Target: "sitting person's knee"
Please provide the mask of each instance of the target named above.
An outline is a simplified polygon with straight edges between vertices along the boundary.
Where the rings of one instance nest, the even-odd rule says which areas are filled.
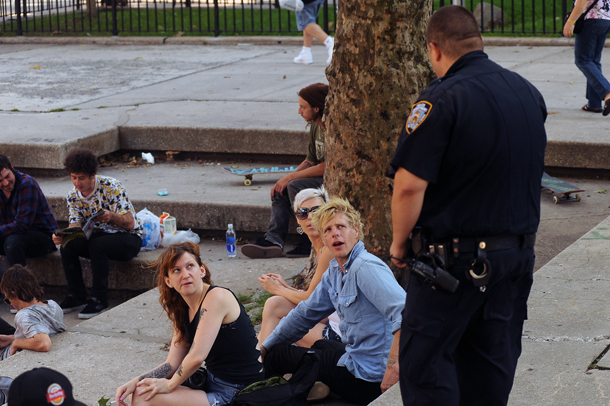
[[[283,317],[291,310],[287,307],[291,308],[295,306],[290,306],[291,302],[285,298],[281,296],[272,296],[266,300],[263,310],[263,318],[268,317]]]

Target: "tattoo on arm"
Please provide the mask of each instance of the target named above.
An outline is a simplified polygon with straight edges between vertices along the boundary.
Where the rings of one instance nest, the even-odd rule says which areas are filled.
[[[312,167],[313,165],[312,163],[308,161],[304,161],[307,166],[307,168]]]
[[[200,312],[200,324],[203,319],[205,312],[207,312],[207,309],[206,308],[202,308]]]
[[[182,377],[183,367],[183,365],[181,364],[178,369],[177,372],[177,374],[181,377]]]
[[[395,355],[390,354],[388,360],[387,364],[387,368],[391,368],[398,360],[398,357]]]
[[[168,378],[172,369],[170,364],[168,363],[164,363],[151,371],[139,377],[138,381],[140,381],[147,378]]]
[[[129,220],[125,218],[125,216],[114,213],[111,214],[111,222],[118,226],[125,229],[130,226],[130,222]]]

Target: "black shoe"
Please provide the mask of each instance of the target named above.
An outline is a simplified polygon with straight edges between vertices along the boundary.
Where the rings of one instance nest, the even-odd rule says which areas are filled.
[[[93,298],[88,301],[86,307],[77,315],[81,319],[88,319],[93,317],[109,309],[108,302],[101,302],[95,298]]]
[[[60,303],[60,307],[62,308],[64,314],[69,313],[75,310],[85,307],[86,303],[85,301],[81,301],[75,298],[74,296],[69,295]]]
[[[311,253],[311,242],[308,240],[307,242],[303,241],[299,242],[292,250],[286,253],[286,257],[291,258],[309,257]]]
[[[242,246],[241,251],[245,256],[252,258],[273,258],[282,256],[283,250],[280,246],[268,241],[261,237],[253,244],[246,244]]]
[[[603,116],[608,116],[610,113],[610,99],[609,99],[604,102],[604,105],[602,113]]]

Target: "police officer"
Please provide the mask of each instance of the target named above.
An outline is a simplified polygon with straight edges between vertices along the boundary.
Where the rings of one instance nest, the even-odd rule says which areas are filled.
[[[394,258],[404,258],[410,253],[433,267],[444,268],[460,282],[454,294],[431,280],[411,273],[408,280],[400,346],[400,382],[404,405],[413,405],[506,405],[521,349],[521,335],[533,275],[535,234],[538,228],[540,212],[540,181],[543,171],[546,136],[544,126],[547,113],[543,97],[528,81],[490,61],[483,51],[483,42],[473,15],[465,8],[458,6],[444,6],[433,14],[427,27],[426,40],[429,57],[437,77],[413,106],[402,133],[391,165],[395,173],[392,207],[393,241],[390,252]],[[416,226],[417,238],[409,242],[409,236]],[[393,259],[397,266],[406,266],[404,262]]]

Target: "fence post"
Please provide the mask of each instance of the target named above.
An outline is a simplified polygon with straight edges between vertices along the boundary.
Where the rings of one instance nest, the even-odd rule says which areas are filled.
[[[118,36],[118,32],[117,15],[117,0],[112,0],[112,35],[114,36]]]
[[[218,0],[214,0],[214,36],[217,37],[220,35],[220,30],[219,11]]]
[[[22,22],[21,17],[21,3],[20,5],[21,0],[15,0],[15,10],[17,18],[17,36],[23,36]]]
[[[323,29],[326,34],[329,34],[329,23],[328,0],[325,0],[324,4],[323,19]]]

